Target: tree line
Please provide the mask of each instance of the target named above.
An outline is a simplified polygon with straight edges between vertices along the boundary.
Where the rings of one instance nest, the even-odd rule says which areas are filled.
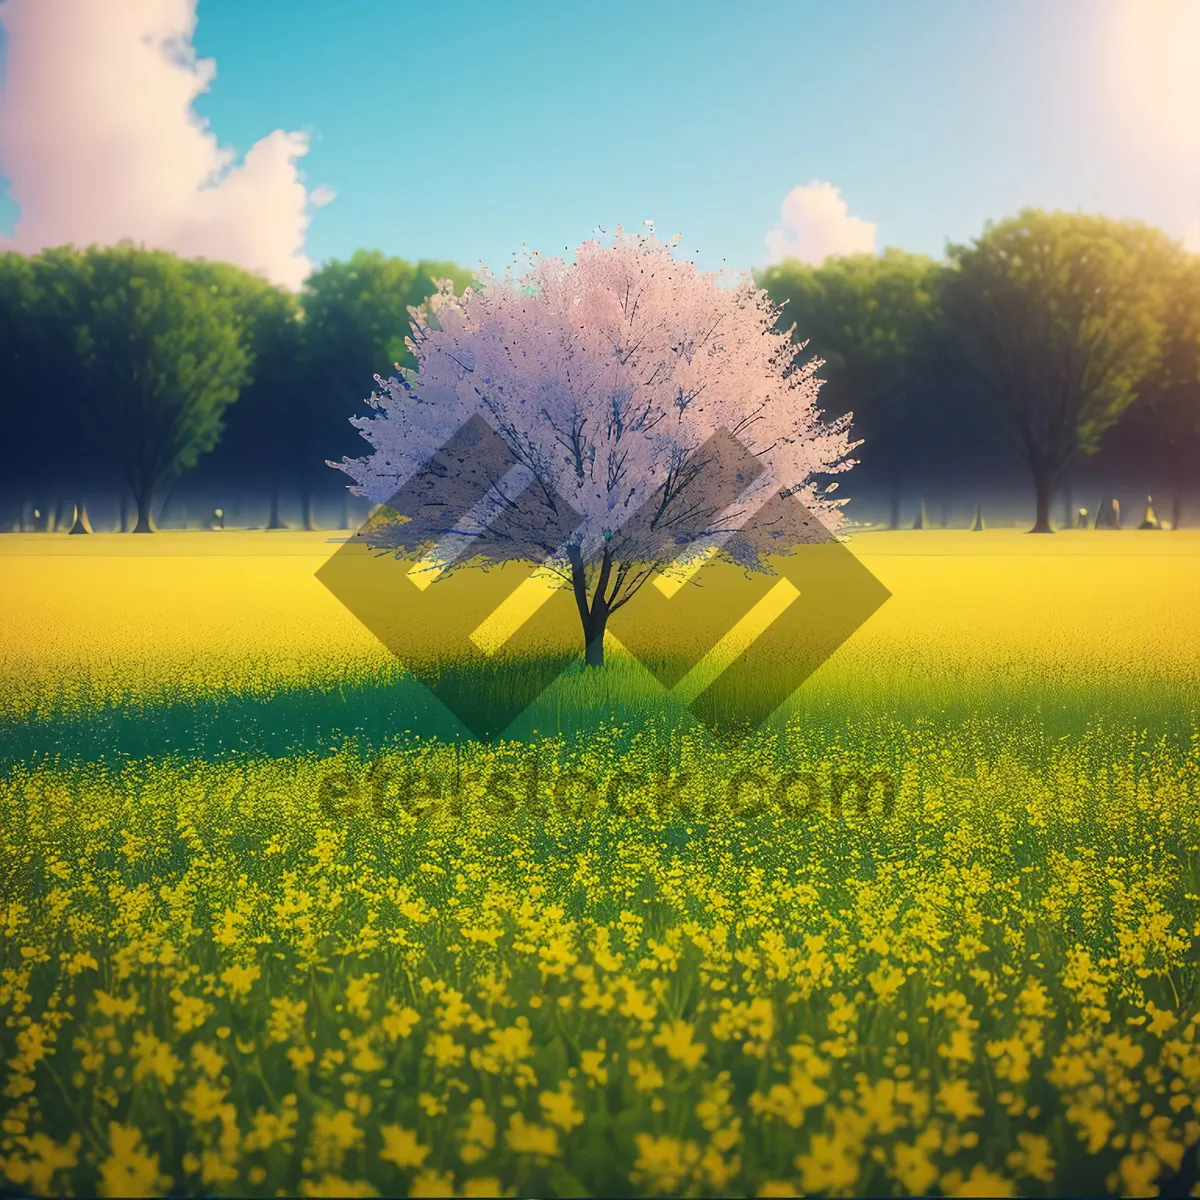
[[[394,363],[413,365],[408,350],[409,306],[422,306],[444,278],[461,294],[474,275],[453,263],[422,260],[415,263],[365,250],[319,268],[296,295],[236,266],[150,250],[126,242],[112,247],[54,248],[33,256],[0,254],[0,506],[0,528],[12,528],[30,503],[82,511],[85,497],[118,493],[123,514],[130,501],[135,531],[151,531],[160,502],[176,479],[201,467],[206,478],[261,493],[270,503],[269,525],[278,527],[281,492],[298,492],[310,519],[311,497],[335,482],[325,460],[360,453],[363,443],[348,418],[362,412],[376,373],[391,375]]]
[[[897,250],[831,259],[817,268],[791,260],[755,273],[798,345],[797,363],[822,358],[820,405],[830,417],[853,411],[859,462],[854,481],[887,492],[890,524],[899,525],[901,498],[955,467],[963,479],[1003,454],[1024,467],[1035,502],[1035,530],[1051,530],[1051,503],[1078,462],[1100,451],[1114,464],[1136,462],[1170,492],[1174,526],[1200,468],[1200,262],[1162,232],[1139,222],[1031,209],[991,224],[970,244],[949,246],[943,262]],[[364,412],[375,378],[415,364],[404,342],[410,331],[409,306],[422,306],[446,278],[457,294],[476,283],[473,274],[452,263],[402,260],[366,250],[320,267],[295,295],[241,268],[123,244],[111,247],[60,247],[32,256],[0,254],[0,526],[14,529],[33,500],[82,510],[85,496],[119,494],[138,531],[150,531],[163,496],[184,473],[259,492],[271,506],[267,525],[280,526],[280,495],[300,495],[310,525],[312,497],[345,484],[325,462],[363,455],[367,447],[348,419]]]
[[[784,310],[783,317],[824,361],[821,399],[829,414],[853,411],[862,468],[891,492],[891,525],[897,526],[902,490],[958,462],[968,478],[982,456],[997,449],[1023,466],[1035,497],[1035,532],[1051,531],[1051,500],[1064,486],[1075,463],[1102,450],[1112,463],[1135,462],[1171,493],[1172,525],[1179,526],[1186,491],[1200,482],[1200,260],[1156,228],[1134,221],[1030,209],[992,224],[970,244],[949,246],[943,263],[897,250],[834,259],[815,269],[790,260],[754,276]]]

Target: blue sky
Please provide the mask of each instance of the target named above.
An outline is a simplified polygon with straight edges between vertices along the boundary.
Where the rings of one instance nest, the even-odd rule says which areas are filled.
[[[422,4],[391,0],[199,0],[194,42],[198,56],[215,60],[216,78],[195,103],[221,144],[241,155],[272,129],[306,131],[311,143],[300,165],[309,187],[330,187],[337,197],[313,215],[302,248],[317,263],[368,246],[410,258],[431,257],[502,269],[522,244],[553,254],[617,223],[636,229],[649,217],[663,237],[681,232],[680,252],[707,268],[741,270],[767,262],[764,240],[790,190],[820,179],[839,189],[850,216],[876,224],[876,242],[940,256],[946,243],[976,237],[986,221],[1031,205],[1140,217],[1183,237],[1200,215],[1200,123],[1182,122],[1173,139],[1154,136],[1163,118],[1130,95],[1137,89],[1113,54],[1119,14],[1131,0],[759,0],[582,4],[477,2]],[[1154,55],[1142,48],[1142,79]],[[1185,26],[1200,39],[1200,20]]]

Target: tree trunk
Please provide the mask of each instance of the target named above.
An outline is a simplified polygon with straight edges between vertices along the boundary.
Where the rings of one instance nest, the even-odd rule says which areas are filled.
[[[151,498],[146,495],[134,495],[137,512],[137,521],[132,533],[153,533],[154,529],[151,514]]]
[[[75,512],[74,521],[69,531],[70,535],[88,534],[92,532],[82,496],[75,505]]]
[[[586,572],[579,546],[568,545],[568,554],[572,569],[572,586],[583,629],[585,646],[585,666],[590,667],[602,667],[604,662],[603,641],[609,611],[607,590],[611,572],[612,562],[609,550],[605,548],[597,583],[590,603],[587,594]]]
[[[1183,507],[1183,491],[1181,486],[1176,486],[1172,499],[1172,506],[1171,527],[1172,531],[1180,529]]]
[[[608,615],[601,603],[599,612],[594,609],[584,626],[585,644],[585,665],[589,667],[600,667],[604,665],[604,637],[607,619]]]
[[[889,502],[889,530],[896,531],[900,529],[902,493],[898,482],[893,481],[890,491]]]
[[[266,528],[270,530],[286,529],[286,525],[280,520],[280,495],[281,489],[277,486],[271,491],[270,510]]]
[[[350,527],[349,512],[349,495],[344,490],[341,503],[341,519],[340,530],[348,530]]]
[[[1050,518],[1051,499],[1053,490],[1051,481],[1039,475],[1035,477],[1035,491],[1036,513],[1035,524],[1029,532],[1034,533],[1053,533]]]
[[[311,491],[305,491],[303,498],[304,528],[309,532],[313,532],[317,531],[317,526],[315,518],[314,503],[314,498]]]
[[[123,486],[120,491],[119,510],[119,531],[123,533],[129,532],[128,496],[126,489]]]
[[[1072,484],[1068,481],[1062,486],[1063,498],[1063,520],[1062,527],[1068,530],[1074,528],[1076,523],[1075,518]]]

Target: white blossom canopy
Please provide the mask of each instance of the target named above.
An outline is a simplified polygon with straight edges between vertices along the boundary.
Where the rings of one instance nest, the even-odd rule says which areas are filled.
[[[456,298],[445,282],[425,310],[412,309],[415,370],[382,380],[369,401],[379,415],[353,419],[374,452],[333,464],[354,479],[353,492],[395,509],[403,519],[375,530],[375,544],[404,552],[457,543],[445,562],[525,561],[565,568],[570,557],[589,559],[603,546],[613,560],[669,571],[698,553],[718,551],[749,567],[764,566],[763,555],[837,532],[841,506],[815,478],[851,468],[850,414],[826,422],[817,406],[819,359],[800,363],[791,331],[776,328],[780,310],[747,278],[725,287],[720,274],[702,273],[652,236],[633,237],[618,228],[611,248],[590,240],[577,247],[575,263],[535,255],[531,271],[516,280],[481,269],[481,287]],[[822,528],[780,525],[779,496],[794,495]],[[492,429],[437,453],[473,417],[475,430]],[[773,517],[759,529],[755,514],[769,511]]]

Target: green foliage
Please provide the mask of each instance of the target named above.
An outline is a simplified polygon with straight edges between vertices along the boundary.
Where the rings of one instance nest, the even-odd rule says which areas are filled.
[[[1160,359],[1139,387],[1139,397],[1144,403],[1137,406],[1136,423],[1155,446],[1177,485],[1184,479],[1190,466],[1200,459],[1200,256],[1187,256],[1182,258],[1168,288],[1163,349]]]
[[[184,262],[186,276],[231,303],[248,356],[248,378],[237,401],[226,412],[221,444],[215,453],[222,469],[277,487],[290,468],[291,438],[281,434],[304,421],[305,382],[303,356],[304,330],[298,296],[234,265],[193,260]]]
[[[756,274],[756,282],[767,291],[775,303],[786,304],[781,323],[795,325],[795,339],[808,342],[807,351],[824,359],[822,401],[833,414],[854,411],[857,420],[881,430],[896,427],[906,419],[905,400],[911,398],[911,378],[905,366],[917,347],[932,304],[930,282],[934,263],[929,258],[890,247],[882,256],[863,254],[834,258],[815,268],[792,259]]]
[[[1100,436],[1136,398],[1140,382],[1154,367],[1162,343],[1166,287],[1176,249],[1165,235],[1140,223],[1087,215],[1026,209],[1016,217],[992,225],[970,246],[951,246],[948,266],[939,273],[942,343],[948,362],[960,373],[966,398],[987,406],[1005,425],[1017,450],[1041,486],[1052,486],[1076,454],[1096,451]]]
[[[934,264],[929,258],[890,247],[882,256],[863,254],[834,258],[816,268],[792,259],[754,275],[758,286],[765,288],[774,303],[785,304],[780,325],[795,325],[794,339],[807,343],[803,357],[814,354],[824,361],[820,405],[831,415],[854,413],[853,433],[864,442],[857,455],[866,471],[882,470],[896,486],[923,451],[927,438],[930,377],[924,352],[934,297],[931,286]]]
[[[78,276],[71,282],[76,358],[86,382],[86,394],[74,397],[75,428],[87,443],[116,466],[138,500],[140,528],[154,498],[164,486],[215,445],[220,435],[222,416],[248,378],[249,360],[233,301],[196,281],[176,255],[122,244],[111,248],[92,247],[84,253]]]
[[[334,260],[317,269],[305,283],[300,297],[304,315],[303,377],[305,424],[297,455],[301,473],[323,472],[325,460],[359,452],[362,442],[348,423],[351,416],[362,415],[364,402],[375,388],[374,375],[394,375],[395,363],[410,369],[416,362],[404,344],[411,331],[409,308],[422,306],[436,290],[436,279],[450,278],[458,295],[474,282],[472,274],[452,264],[422,260],[415,264],[376,251],[358,250],[347,260]]]

